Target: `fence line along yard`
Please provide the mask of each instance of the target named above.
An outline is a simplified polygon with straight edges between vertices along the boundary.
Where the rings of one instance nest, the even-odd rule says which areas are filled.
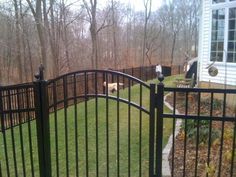
[[[106,70],[86,70],[69,73],[48,81],[43,79],[43,67],[40,67],[40,71],[36,82],[11,86],[0,87],[0,93],[1,133],[0,140],[2,148],[0,152],[0,176],[28,176],[29,174],[43,177],[60,176],[127,176],[162,177],[162,150],[164,142],[172,132],[172,150],[170,156],[171,176],[235,176],[235,164],[236,158],[235,154],[236,140],[236,110],[231,108],[227,101],[232,95],[236,95],[236,90],[224,89],[180,88],[165,87],[163,83],[164,77],[159,75],[159,84],[148,84],[140,79],[147,80],[156,78],[155,66],[141,68],[133,68],[120,71]],[[110,82],[123,86],[113,94],[108,92],[108,86]],[[166,93],[170,93],[166,99],[173,107],[173,111],[166,110],[164,106],[164,97]],[[182,121],[180,132],[176,135],[176,122],[181,119]],[[166,74],[163,67],[164,75],[170,74],[170,68]]]
[[[1,124],[0,131],[2,131],[18,125],[35,119],[34,93],[33,91],[34,87],[34,83],[28,83],[24,84],[21,84],[9,86],[0,86],[0,93],[1,97],[0,102]],[[144,81],[150,80],[156,78],[155,67],[154,65],[150,66],[140,67],[121,69],[117,71],[128,74],[136,78],[138,78]],[[55,84],[56,90],[57,96],[58,101],[63,99],[63,80],[59,79]],[[87,77],[88,87],[88,93],[94,90],[95,77],[93,73],[88,73],[88,79]],[[84,82],[84,78],[81,74],[76,77],[76,82],[78,85],[77,95],[84,93],[84,87],[80,87]],[[99,84],[97,89],[99,93],[104,93],[104,88],[103,83],[105,79],[101,74],[98,78],[98,82]],[[67,79],[67,87],[68,95],[73,94],[73,77]],[[49,99],[50,112],[53,111],[52,105],[53,101],[53,97],[52,92],[53,87],[52,85],[48,87]],[[168,66],[163,66],[163,73],[166,77],[171,75],[171,68]],[[128,81],[123,78],[123,80],[119,81],[124,83],[123,89],[128,86]],[[110,76],[109,82],[115,82],[114,77]],[[63,103],[59,104],[57,109],[63,108]],[[73,104],[73,102],[69,101],[68,105]],[[84,101],[81,98],[79,102]]]

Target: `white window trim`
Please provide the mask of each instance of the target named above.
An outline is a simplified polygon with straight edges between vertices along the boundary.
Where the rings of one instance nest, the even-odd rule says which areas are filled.
[[[228,6],[228,7],[233,5],[231,4],[235,4],[236,2],[236,1],[234,1],[226,0],[225,2],[221,2],[216,4],[213,4],[213,0],[209,0],[211,1],[211,5],[214,9],[214,7],[219,8],[223,8],[224,6]]]
[[[211,60],[210,62],[211,52],[211,48],[212,30],[212,11],[215,10],[220,9],[224,9],[225,11],[225,19],[224,36],[224,47],[223,56],[223,60],[222,62],[216,61],[215,64],[221,66],[221,65],[226,63],[230,65],[235,65],[236,67],[236,63],[227,62],[226,60],[227,56],[228,48],[228,26],[229,8],[233,8],[236,7],[236,1],[232,1],[226,0],[226,2],[222,2],[217,4],[213,4],[212,1],[213,0],[209,0],[211,1],[210,18],[210,24],[209,47],[209,57],[208,55],[209,61],[208,59],[209,64],[213,62]]]

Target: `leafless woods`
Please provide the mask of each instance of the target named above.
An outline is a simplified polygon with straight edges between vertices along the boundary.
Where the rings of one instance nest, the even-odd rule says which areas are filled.
[[[186,55],[196,55],[197,50],[199,15],[200,0],[195,1],[191,0],[175,0],[163,1],[162,6],[158,9],[152,9],[152,0],[140,0],[143,4],[143,11],[136,11],[133,5],[129,3],[123,4],[117,0],[52,0],[5,0],[0,2],[0,84],[4,85],[14,83],[18,83],[32,81],[36,70],[40,63],[43,63],[46,70],[46,78],[48,79],[70,71],[92,68],[111,68],[115,69],[139,66],[143,66],[158,63],[168,65],[183,64]]]

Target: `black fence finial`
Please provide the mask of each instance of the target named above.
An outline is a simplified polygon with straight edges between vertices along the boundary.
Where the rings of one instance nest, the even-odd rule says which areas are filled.
[[[38,80],[44,80],[44,67],[41,63],[39,67],[39,71],[35,76],[35,78]]]
[[[161,72],[158,77],[158,79],[160,82],[161,84],[164,79],[164,76]]]

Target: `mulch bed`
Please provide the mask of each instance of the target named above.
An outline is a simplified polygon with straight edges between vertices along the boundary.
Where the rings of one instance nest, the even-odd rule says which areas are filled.
[[[176,137],[174,146],[174,154],[172,148],[169,158],[170,165],[173,172],[173,176],[176,177],[183,176],[183,172],[188,177],[196,176],[200,177],[208,175],[210,177],[218,176],[219,173],[224,177],[230,176],[231,172],[232,156],[233,143],[234,133],[235,124],[231,122],[225,122],[223,126],[222,121],[212,121],[212,131],[218,131],[219,135],[211,142],[211,147],[209,147],[208,142],[208,135],[205,142],[200,142],[197,146],[196,139],[187,138],[186,145],[184,144],[186,135],[183,127],[180,131]],[[214,104],[212,107],[210,98],[205,97],[201,99],[201,103],[199,104],[197,95],[189,95],[188,100],[188,105],[186,106],[185,100],[186,96],[182,94],[177,94],[176,103],[176,108],[181,114],[185,114],[187,106],[187,111],[188,115],[197,115],[198,113],[202,115],[211,115],[211,107],[212,109],[212,115],[215,116],[222,117],[223,114],[222,101],[214,99]],[[235,117],[235,111],[226,106],[225,115],[229,117]],[[173,94],[167,97],[166,101],[173,106]],[[236,176],[236,157],[234,157],[234,162],[233,166],[234,172],[233,176]],[[224,129],[223,140],[223,146],[221,147],[222,132],[222,128]],[[186,152],[185,161],[184,158],[184,153]],[[209,158],[208,156],[208,152],[210,152]],[[197,106],[200,105],[200,110]],[[209,159],[209,166],[208,163],[208,157]],[[183,125],[185,122],[183,119]]]

